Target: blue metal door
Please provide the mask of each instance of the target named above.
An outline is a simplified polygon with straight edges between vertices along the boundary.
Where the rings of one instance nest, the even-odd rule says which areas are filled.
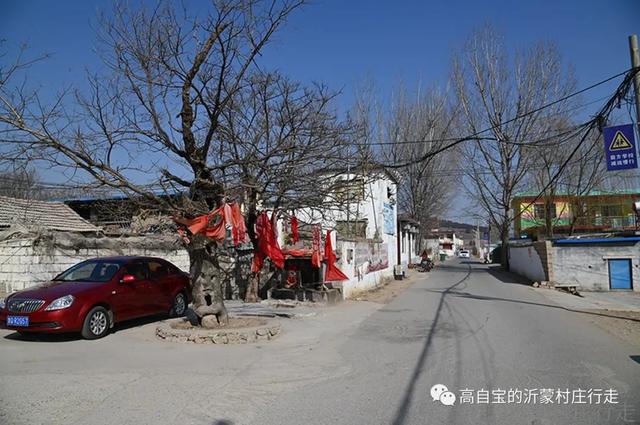
[[[609,273],[610,289],[632,289],[631,260],[627,259],[613,259],[608,261],[609,267]]]

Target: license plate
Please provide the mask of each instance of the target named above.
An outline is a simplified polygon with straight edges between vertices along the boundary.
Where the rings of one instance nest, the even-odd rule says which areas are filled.
[[[30,326],[29,325],[29,317],[27,316],[8,316],[7,319],[7,326],[26,327]]]

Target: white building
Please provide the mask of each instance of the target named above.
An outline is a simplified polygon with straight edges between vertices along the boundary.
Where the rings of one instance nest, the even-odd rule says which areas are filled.
[[[436,243],[438,252],[434,254],[444,254],[449,257],[454,256],[459,249],[464,249],[464,240],[455,233],[451,232],[439,232],[435,231],[427,240],[427,246],[435,248]]]
[[[413,264],[420,263],[421,259],[421,253],[418,239],[419,235],[419,222],[404,215],[400,215],[398,218],[398,224],[399,236],[397,241],[398,245],[397,251],[398,259],[398,264],[402,265],[404,270],[410,265]]]
[[[385,279],[393,279],[394,266],[398,261],[397,194],[397,180],[392,174],[380,169],[371,172],[365,176],[354,173],[342,173],[337,175],[333,199],[328,201],[324,209],[307,209],[296,211],[296,216],[301,222],[321,225],[323,237],[327,229],[331,230],[332,245],[338,258],[337,265],[350,279],[333,285],[342,288],[343,297],[348,298],[361,291],[377,286]],[[283,240],[281,232],[281,244]]]

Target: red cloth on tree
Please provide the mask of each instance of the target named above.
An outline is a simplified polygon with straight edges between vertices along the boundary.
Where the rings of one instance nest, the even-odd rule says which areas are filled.
[[[258,245],[255,249],[252,265],[252,272],[257,273],[262,269],[265,257],[269,257],[276,267],[281,269],[284,268],[284,263],[285,259],[274,232],[272,224],[265,210],[257,217],[256,224],[256,238],[258,242]]]
[[[320,249],[320,229],[318,225],[314,225],[312,228],[312,250],[311,263],[314,268],[320,268],[321,262],[322,261]]]
[[[290,220],[291,228],[291,233],[292,243],[294,244],[298,242],[299,240],[298,221],[296,217],[295,216],[291,216]]]
[[[335,264],[337,258],[332,248],[330,233],[332,232],[328,229],[325,242],[325,254],[326,262],[325,281],[341,281],[349,279]]]
[[[236,203],[230,204],[225,202],[225,204],[205,215],[199,216],[193,219],[182,219],[174,217],[174,221],[179,224],[185,225],[191,234],[197,234],[202,233],[207,237],[217,241],[221,241],[225,240],[227,227],[231,227],[234,243],[236,246],[241,242],[245,242],[247,237],[245,221],[240,211],[239,205]]]
[[[312,255],[312,250],[302,248],[304,249],[282,249],[283,254],[286,255],[294,257],[303,257],[307,256],[311,257]]]
[[[246,242],[248,237],[247,232],[246,224],[241,212],[240,207],[238,203],[234,202],[232,205],[231,210],[233,223],[232,230],[234,245],[237,246],[241,242]]]

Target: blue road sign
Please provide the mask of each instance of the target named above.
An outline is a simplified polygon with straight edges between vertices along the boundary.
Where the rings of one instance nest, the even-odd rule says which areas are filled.
[[[608,127],[603,129],[605,150],[608,171],[634,169],[638,167],[637,153],[636,149],[633,124]]]

